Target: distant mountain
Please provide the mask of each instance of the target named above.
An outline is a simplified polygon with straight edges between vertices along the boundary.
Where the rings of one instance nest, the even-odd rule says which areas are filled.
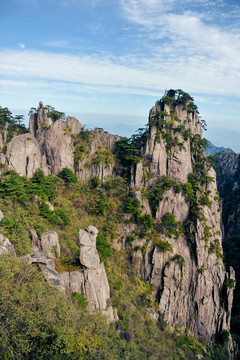
[[[213,144],[213,143],[208,140],[207,139],[208,145],[208,147],[206,151],[205,152],[206,155],[215,155],[217,153],[222,151],[226,151],[233,152],[233,150],[229,148],[222,147],[218,147]]]

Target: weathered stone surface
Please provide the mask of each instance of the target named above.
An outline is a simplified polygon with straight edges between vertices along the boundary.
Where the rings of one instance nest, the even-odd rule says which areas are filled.
[[[139,243],[140,247],[147,246],[144,250],[144,255],[141,249],[132,253],[132,262],[137,274],[154,286],[155,290],[154,294],[159,300],[159,311],[163,319],[172,327],[176,324],[189,328],[191,333],[201,339],[208,342],[215,341],[215,336],[223,329],[229,330],[230,326],[229,322],[232,302],[232,289],[227,291],[224,304],[222,302],[222,294],[225,290],[224,280],[229,276],[225,271],[221,257],[221,250],[222,234],[215,173],[212,167],[208,171],[208,177],[213,180],[208,182],[204,189],[210,204],[201,206],[202,219],[197,220],[193,240],[192,251],[183,234],[176,239],[167,237],[163,231],[159,235],[160,240],[171,244],[173,251],[164,251],[150,241],[146,244]],[[191,147],[189,138],[179,131],[172,132],[164,127],[159,129],[152,123],[149,130],[149,134],[141,151],[143,160],[138,163],[132,170],[131,183],[133,191],[143,207],[143,212],[151,214],[148,198],[143,200],[140,190],[150,188],[157,182],[159,177],[166,176],[180,184],[188,183],[188,175],[193,172]],[[188,219],[190,207],[183,190],[176,192],[173,186],[163,192],[163,197],[156,208],[156,224],[161,224],[162,217],[168,213],[175,215],[175,220],[183,223]],[[180,125],[185,130],[191,130],[191,137],[201,138],[201,124],[195,111],[189,113],[181,106],[175,106],[175,118],[171,119],[169,106],[163,103],[157,102],[150,111],[149,120],[154,120],[155,113],[163,111],[169,115],[164,115],[164,121],[169,122],[176,128]],[[135,239],[132,244],[133,249],[140,239]],[[166,133],[173,141],[166,142]],[[234,172],[235,165],[231,165]],[[124,245],[124,238],[120,241]]]
[[[0,150],[2,150],[3,146],[3,141],[1,133],[0,135]]]
[[[26,255],[21,257],[21,260],[26,262],[30,264],[34,264],[38,265],[38,266],[46,280],[47,281],[53,286],[55,287],[62,292],[66,292],[66,288],[62,285],[61,278],[56,269],[55,265],[55,261],[47,256],[38,248],[38,252],[37,249],[34,254],[30,255]]]
[[[187,204],[186,199],[182,191],[176,194],[175,195],[175,191],[171,188],[164,193],[164,199],[161,201],[159,201],[158,209],[156,213],[156,219],[160,219],[167,213],[173,213],[175,216],[176,221],[184,221],[187,219],[189,212],[189,204]]]
[[[44,141],[44,146],[47,162],[50,168],[52,173],[57,174],[64,168],[67,167],[72,170],[74,170],[74,161],[73,152],[71,146],[71,138],[66,132],[66,124],[61,118],[52,124],[49,129],[47,129],[45,134]]]
[[[43,253],[48,257],[52,259],[53,259],[60,256],[60,245],[58,239],[58,235],[56,232],[52,231],[48,231],[43,233],[42,232],[40,243]]]
[[[91,226],[89,226],[87,230],[80,229],[79,233],[80,247],[80,263],[89,269],[96,269],[99,267],[100,261],[98,253],[96,247],[96,239],[98,231],[95,227]]]
[[[1,210],[0,208],[0,222],[4,217],[4,215],[2,211]]]
[[[68,128],[70,128],[72,134],[74,135],[78,135],[82,128],[81,124],[79,123],[78,119],[74,118],[76,117],[67,116],[66,120],[66,124]]]
[[[96,249],[96,239],[98,231],[95,227],[90,225],[87,230],[81,229],[79,232],[80,248],[80,260],[84,268],[71,272],[66,271],[59,274],[56,270],[54,258],[60,256],[60,248],[57,233],[50,231],[43,233],[40,240],[34,230],[30,230],[30,235],[32,239],[32,244],[33,254],[21,258],[29,263],[34,263],[38,265],[45,278],[49,283],[63,292],[80,293],[87,299],[88,303],[87,310],[91,313],[100,310],[105,315],[108,323],[117,319],[117,313],[109,306],[110,296],[110,290],[104,264],[100,262],[99,256]],[[94,250],[93,260],[91,259],[92,251]],[[90,248],[90,253],[85,250]],[[81,252],[83,252],[83,256],[81,257]]]
[[[182,142],[184,142],[184,146],[181,150],[181,148],[176,148],[171,149],[169,154],[168,161],[168,169],[167,173],[168,177],[181,183],[186,183],[188,179],[188,176],[192,171],[191,155],[190,148],[190,141],[184,141],[183,137],[180,135],[178,135],[178,139]]]
[[[41,247],[41,243],[39,238],[35,230],[29,229],[29,234],[32,241],[32,248],[37,248],[37,249]]]
[[[99,153],[109,152],[112,153],[115,147],[116,141],[120,140],[120,137],[118,136],[106,133],[103,131],[91,131],[90,138],[90,146],[88,149],[87,153],[84,154],[79,162],[77,167],[76,174],[79,180],[88,180],[96,176],[102,181],[106,178],[118,175],[118,170],[114,166],[113,156],[110,161],[106,162],[102,158],[102,161],[95,161]]]
[[[45,200],[45,204],[48,205],[49,209],[49,210],[54,211],[54,207],[50,202],[46,201]]]
[[[15,258],[16,254],[14,247],[11,243],[8,238],[7,238],[2,234],[0,232],[0,255],[11,254],[12,254]]]
[[[37,141],[31,134],[22,134],[24,135],[15,136],[10,142],[7,147],[6,158],[5,162],[8,169],[12,169],[19,173],[22,176],[32,177],[38,168],[42,168],[46,173],[47,171],[46,160],[45,156],[41,154],[41,150]]]
[[[108,321],[109,322],[114,320],[113,310],[108,303],[110,299],[110,291],[108,281],[105,270],[104,264],[100,262],[99,256],[96,247],[96,241],[98,230],[94,226],[90,226],[85,230],[81,229],[79,232],[80,248],[80,263],[86,267],[83,271],[80,288],[82,294],[87,298],[88,302],[88,311],[94,311],[98,309],[102,310],[107,317]],[[69,287],[72,289],[71,278]]]

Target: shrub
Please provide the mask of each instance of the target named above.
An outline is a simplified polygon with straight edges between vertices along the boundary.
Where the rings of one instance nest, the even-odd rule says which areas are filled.
[[[221,248],[219,239],[215,239],[214,242],[215,243],[212,243],[209,249],[209,253],[212,254],[210,253],[215,253],[216,256],[222,259],[223,258],[222,251],[222,246]]]
[[[229,340],[230,335],[228,331],[226,330],[222,330],[219,335],[219,341],[222,345],[223,344]]]
[[[130,243],[132,243],[136,238],[137,237],[133,235],[129,235],[127,238],[127,242]]]
[[[88,302],[86,298],[80,293],[74,292],[72,295],[77,304],[81,307],[79,308],[86,309],[87,305],[88,307]]]
[[[69,168],[66,167],[57,175],[64,180],[66,184],[75,183],[79,180],[77,178],[74,174]]]
[[[161,230],[165,232],[166,236],[170,238],[173,236],[171,235],[175,235],[176,239],[183,231],[183,229],[181,223],[182,222],[176,222],[175,217],[175,215],[171,213],[167,213],[162,217],[160,226]]]
[[[173,252],[172,245],[167,241],[163,241],[160,239],[158,238],[156,238],[153,240],[154,244],[158,246],[160,252],[164,252],[168,251]]]
[[[226,279],[224,283],[225,283],[226,287],[231,288],[229,289],[234,289],[236,284],[236,280],[231,278],[227,278],[229,279]]]
[[[111,251],[111,246],[110,244],[104,236],[99,232],[97,236],[96,245],[96,247],[98,251],[100,259],[101,262],[105,261],[110,255],[111,257],[112,249]]]
[[[32,178],[30,179],[29,184],[29,193],[34,193],[34,194],[43,198],[43,200],[52,200],[56,198],[56,192],[55,190],[57,178],[56,176],[51,174],[47,176],[46,177],[43,171],[44,170],[38,169]]]
[[[178,264],[181,269],[182,270],[185,265],[185,260],[183,256],[178,254],[176,254],[170,261],[170,262],[174,262]]]
[[[93,189],[97,188],[100,184],[101,183],[100,179],[96,176],[94,176],[94,177],[90,179],[90,185]]]
[[[45,218],[47,218],[50,222],[64,226],[69,224],[69,220],[67,216],[63,210],[61,209],[54,211],[53,211],[49,209],[49,205],[44,202],[43,202],[39,205],[40,215],[43,216]]]

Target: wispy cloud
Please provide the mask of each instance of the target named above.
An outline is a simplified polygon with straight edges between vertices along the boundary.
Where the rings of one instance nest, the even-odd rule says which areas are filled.
[[[239,97],[240,69],[240,39],[239,27],[233,20],[230,25],[226,18],[231,13],[237,13],[238,8],[229,6],[228,12],[223,11],[226,7],[226,0],[195,0],[194,3],[190,0],[118,0],[122,10],[121,16],[125,18],[124,27],[129,27],[127,35],[134,37],[134,41],[139,45],[137,52],[127,45],[121,56],[106,53],[94,54],[87,50],[88,55],[75,55],[63,53],[57,53],[58,48],[62,48],[64,52],[75,44],[77,49],[78,42],[70,38],[57,40],[49,39],[45,46],[57,49],[53,51],[40,51],[25,49],[24,43],[19,43],[20,50],[6,50],[0,52],[0,76],[2,76],[2,85],[9,93],[16,88],[26,88],[27,83],[33,88],[46,89],[46,95],[55,89],[67,95],[70,91],[76,97],[83,93],[113,94],[160,96],[165,88],[180,88],[195,95],[203,101],[219,104],[215,96],[224,95]],[[216,21],[217,14],[226,15],[225,25],[220,27]],[[69,6],[75,6],[84,0],[62,0]],[[96,20],[97,27],[94,23],[89,27],[99,30],[108,25],[100,23],[100,29]],[[98,5],[99,0],[92,0],[91,5]],[[54,2],[57,0],[48,0]]]
[[[166,54],[156,53],[155,57],[145,58],[140,59],[136,57],[131,56],[131,64],[128,56],[119,58],[101,55],[81,56],[60,54],[51,52],[35,51],[32,50],[18,51],[9,50],[0,52],[0,74],[6,79],[24,79],[24,81],[55,81],[64,82],[81,85],[98,86],[98,91],[107,92],[124,92],[136,94],[154,94],[170,87],[179,88],[184,84],[184,90],[200,94],[217,94],[234,95],[239,96],[240,71],[238,62],[229,67],[230,61],[222,62],[222,59],[212,59],[203,63],[204,55],[197,55],[188,57],[170,58],[167,63],[163,60]]]
[[[18,43],[18,45],[21,49],[25,49],[26,45],[22,43]]]

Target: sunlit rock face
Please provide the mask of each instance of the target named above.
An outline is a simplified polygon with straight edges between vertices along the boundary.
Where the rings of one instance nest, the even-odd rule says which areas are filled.
[[[133,265],[138,273],[145,280],[150,282],[155,288],[155,296],[159,304],[159,313],[166,322],[173,327],[177,324],[190,329],[191,334],[207,342],[215,341],[219,332],[230,329],[230,320],[233,297],[233,290],[226,287],[225,282],[227,278],[234,278],[234,272],[231,268],[229,274],[225,271],[222,259],[222,246],[221,215],[217,190],[215,172],[204,157],[203,150],[199,150],[202,133],[200,120],[195,109],[189,111],[188,104],[172,107],[162,99],[150,110],[149,119],[149,132],[141,151],[142,155],[142,160],[132,168],[131,186],[137,197],[141,202],[143,209],[143,213],[152,214],[160,228],[167,214],[174,214],[174,222],[179,222],[183,230],[177,234],[168,236],[167,231],[159,231],[158,238],[162,242],[169,244],[169,248],[164,250],[161,246],[156,245],[157,241],[145,240],[144,251],[138,250],[133,253]],[[157,202],[154,209],[148,194],[154,191],[154,186],[164,183],[163,177],[167,185],[161,197]],[[192,178],[200,189],[194,190],[195,199],[189,202],[186,183],[193,187],[193,182]],[[141,240],[135,240],[134,246],[139,245]]]
[[[87,302],[87,309],[91,314],[100,310],[106,317],[106,321],[109,323],[117,319],[117,312],[109,305],[110,301],[110,289],[104,265],[100,260],[96,246],[96,239],[98,231],[95,227],[90,225],[87,229],[81,229],[79,233],[80,253],[79,257],[81,266],[78,270],[70,272],[66,271],[58,273],[56,269],[55,260],[60,257],[60,247],[57,233],[53,231],[48,231],[43,233],[40,239],[34,230],[30,230],[30,236],[32,240],[32,248],[33,254],[21,257],[29,263],[38,265],[45,278],[48,282],[59,290],[66,293],[78,293],[85,297]],[[0,256],[3,253],[11,252],[13,247],[7,239],[2,240],[4,247],[1,247],[1,235],[0,237]]]
[[[36,113],[30,115],[29,124],[29,129],[30,133],[14,137],[7,147],[6,155],[1,154],[1,162],[6,165],[8,169],[16,170],[22,176],[32,177],[38,168],[42,168],[45,174],[50,173],[57,174],[66,167],[70,169],[75,173],[79,180],[88,180],[95,176],[103,180],[109,176],[114,176],[116,172],[113,153],[116,143],[121,137],[109,134],[101,129],[89,131],[84,129],[75,117],[67,116],[66,121],[63,119],[54,120],[50,115],[49,110],[40,102]],[[0,136],[0,149],[2,145],[2,139]],[[100,152],[104,155],[99,156]]]

